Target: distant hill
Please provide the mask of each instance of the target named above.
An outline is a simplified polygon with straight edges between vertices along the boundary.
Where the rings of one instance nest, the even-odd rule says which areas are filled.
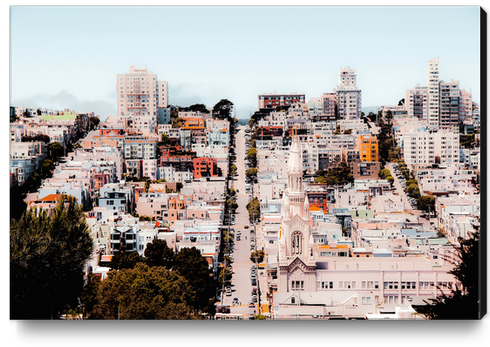
[[[238,124],[241,125],[247,125],[249,120],[250,119],[239,119]]]

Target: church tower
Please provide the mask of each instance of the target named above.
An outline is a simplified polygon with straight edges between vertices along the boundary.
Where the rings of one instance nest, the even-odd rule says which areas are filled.
[[[302,179],[303,171],[299,141],[298,137],[296,133],[296,129],[293,129],[293,139],[288,162],[288,182],[286,191],[284,195],[281,230],[280,229],[278,260],[278,291],[283,292],[288,292],[292,290],[316,291],[316,265],[314,259],[314,247],[309,214],[309,204],[307,196],[304,191]]]

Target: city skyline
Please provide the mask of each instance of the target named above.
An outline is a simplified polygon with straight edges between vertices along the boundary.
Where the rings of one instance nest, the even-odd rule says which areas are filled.
[[[204,102],[209,109],[223,97],[235,103],[237,118],[246,119],[257,109],[257,95],[264,93],[305,93],[306,101],[333,90],[338,84],[339,68],[348,67],[356,70],[358,87],[362,92],[362,107],[396,105],[407,89],[426,84],[426,65],[428,60],[440,57],[440,79],[445,81],[458,80],[461,88],[471,91],[475,102],[480,103],[480,8],[476,6],[412,7],[290,7],[176,7],[31,7],[11,7],[10,60],[10,104],[14,106],[57,108],[69,108],[79,112],[96,112],[103,120],[108,115],[116,115],[116,75],[127,73],[131,64],[138,68],[147,68],[169,84],[169,104],[183,106]],[[465,50],[456,50],[454,45],[464,41]],[[433,34],[438,40],[429,40]]]

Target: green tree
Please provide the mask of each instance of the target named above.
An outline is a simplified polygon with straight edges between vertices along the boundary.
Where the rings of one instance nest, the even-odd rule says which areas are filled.
[[[249,160],[249,165],[251,168],[255,168],[257,165],[257,150],[254,148],[250,148],[247,152],[246,159]]]
[[[143,257],[141,257],[137,251],[127,252],[122,252],[120,251],[115,253],[112,257],[109,267],[116,270],[127,269],[131,269],[135,267],[139,263],[146,263],[146,259]]]
[[[251,168],[246,171],[246,177],[251,180],[255,182],[257,178],[257,169],[255,168]]]
[[[250,258],[251,261],[255,263],[255,262],[259,263],[263,262],[265,254],[264,251],[260,250],[255,251],[257,252],[252,252]]]
[[[60,143],[56,141],[48,145],[49,152],[51,156],[52,157],[56,159],[62,157],[64,153],[64,147]]]
[[[178,117],[176,118],[175,118],[172,124],[172,128],[179,128],[183,127],[184,122],[183,118],[179,117]]]
[[[417,306],[414,308],[428,319],[452,319],[456,320],[473,319],[482,319],[480,304],[481,305],[479,290],[480,275],[479,232],[469,233],[469,239],[459,238],[457,244],[453,246],[455,250],[455,258],[447,256],[445,258],[453,263],[454,267],[449,273],[453,275],[457,281],[456,287],[451,288],[449,295],[442,293],[434,299],[429,299],[430,303],[425,300],[426,306]],[[443,289],[438,287],[439,290]]]
[[[52,216],[48,215],[46,210],[40,210],[32,208],[25,212],[19,220],[12,220],[10,226],[10,299],[11,319],[47,319],[58,318],[66,307],[76,307],[83,288],[83,268],[92,253],[92,242],[82,209],[76,202],[74,197],[67,198],[63,195],[58,204],[53,210]]]
[[[260,202],[257,197],[252,198],[246,206],[246,207],[249,213],[249,219],[252,224],[255,221],[260,221]]]
[[[326,184],[328,182],[327,178],[323,177],[324,176],[320,176],[315,179],[315,183],[319,183]]]
[[[97,117],[90,117],[89,120],[89,126],[90,130],[94,130],[99,124],[100,123],[100,119]]]
[[[141,215],[140,217],[139,215],[139,220],[142,221],[155,221],[155,217],[145,216],[146,215]]]
[[[406,183],[405,183],[407,187],[413,184],[418,185],[418,181],[415,179],[409,179],[411,180],[406,180]]]
[[[321,169],[320,169],[315,172],[315,176],[322,176],[324,175],[324,171]]]
[[[419,210],[425,211],[429,214],[430,210],[434,211],[435,202],[435,198],[432,196],[421,196],[421,197],[417,199],[417,203],[416,203],[418,211]]]
[[[210,314],[214,314],[214,305],[216,285],[207,261],[202,256],[200,251],[194,247],[190,248],[183,248],[174,256],[173,271],[176,271],[182,275],[188,282],[191,288],[196,294],[195,300],[191,301],[190,305],[201,311],[206,312]]]
[[[174,252],[167,244],[165,240],[156,239],[151,242],[147,246],[144,252],[144,255],[146,259],[146,263],[150,266],[161,266],[168,269],[171,269],[173,264]]]
[[[265,315],[259,314],[257,315],[255,315],[254,320],[265,320],[267,319]]]
[[[124,320],[185,319],[198,319],[202,318],[190,304],[197,297],[186,279],[178,273],[161,267],[152,267],[139,263],[132,269],[125,269],[118,271],[110,271],[107,278],[101,282],[99,288],[91,318],[98,319]]]
[[[220,268],[218,278],[218,288],[222,288],[223,284],[223,278],[224,276],[225,284],[232,280],[232,271],[228,268]]]
[[[420,196],[420,191],[418,185],[416,184],[411,184],[411,185],[407,187],[407,194],[415,199],[419,199],[421,195]]]
[[[163,133],[162,135],[162,139],[161,140],[163,144],[163,145],[167,146],[171,144],[171,139],[168,135]]]
[[[189,111],[199,112],[203,113],[208,114],[210,113],[208,109],[206,108],[205,104],[194,104],[188,107]]]
[[[81,293],[80,300],[81,308],[84,319],[90,318],[90,314],[91,314],[97,302],[96,299],[99,288],[101,282],[100,277],[91,273],[87,275],[86,282],[83,288],[82,295]]]
[[[219,118],[221,119],[230,118],[230,115],[233,110],[233,108],[234,104],[230,101],[226,99],[221,99],[213,108],[213,114]]]
[[[232,176],[236,175],[237,171],[237,167],[235,165],[231,165],[230,168],[230,175],[232,175]]]

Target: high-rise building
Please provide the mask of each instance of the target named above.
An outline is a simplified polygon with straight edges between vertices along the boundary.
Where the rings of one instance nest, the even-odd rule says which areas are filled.
[[[439,110],[440,114],[439,119],[439,128],[446,129],[452,128],[453,126],[458,124],[459,114],[460,92],[459,85],[459,81],[452,80],[451,82],[447,82],[441,81],[439,85],[440,93],[440,99]]]
[[[429,110],[428,111],[428,123],[429,129],[433,130],[437,130],[439,127],[439,62],[438,57],[429,61],[427,65],[427,75],[428,97]]]
[[[361,90],[358,90],[356,84],[356,75],[355,70],[348,67],[341,67],[339,75],[339,84],[334,91],[336,97],[337,115],[337,119],[359,119],[361,115]]]
[[[415,117],[427,121],[428,117],[428,90],[427,86],[422,86],[418,85],[411,89],[407,89],[405,93],[405,107],[407,111],[407,116],[411,118]]]
[[[145,68],[136,69],[133,64],[129,69],[129,73],[125,74],[118,74],[116,86],[117,98],[117,113],[119,117],[130,119],[137,116],[151,116],[156,119],[158,115],[159,108],[166,108],[168,105],[168,85],[167,81],[158,81],[157,76]]]

